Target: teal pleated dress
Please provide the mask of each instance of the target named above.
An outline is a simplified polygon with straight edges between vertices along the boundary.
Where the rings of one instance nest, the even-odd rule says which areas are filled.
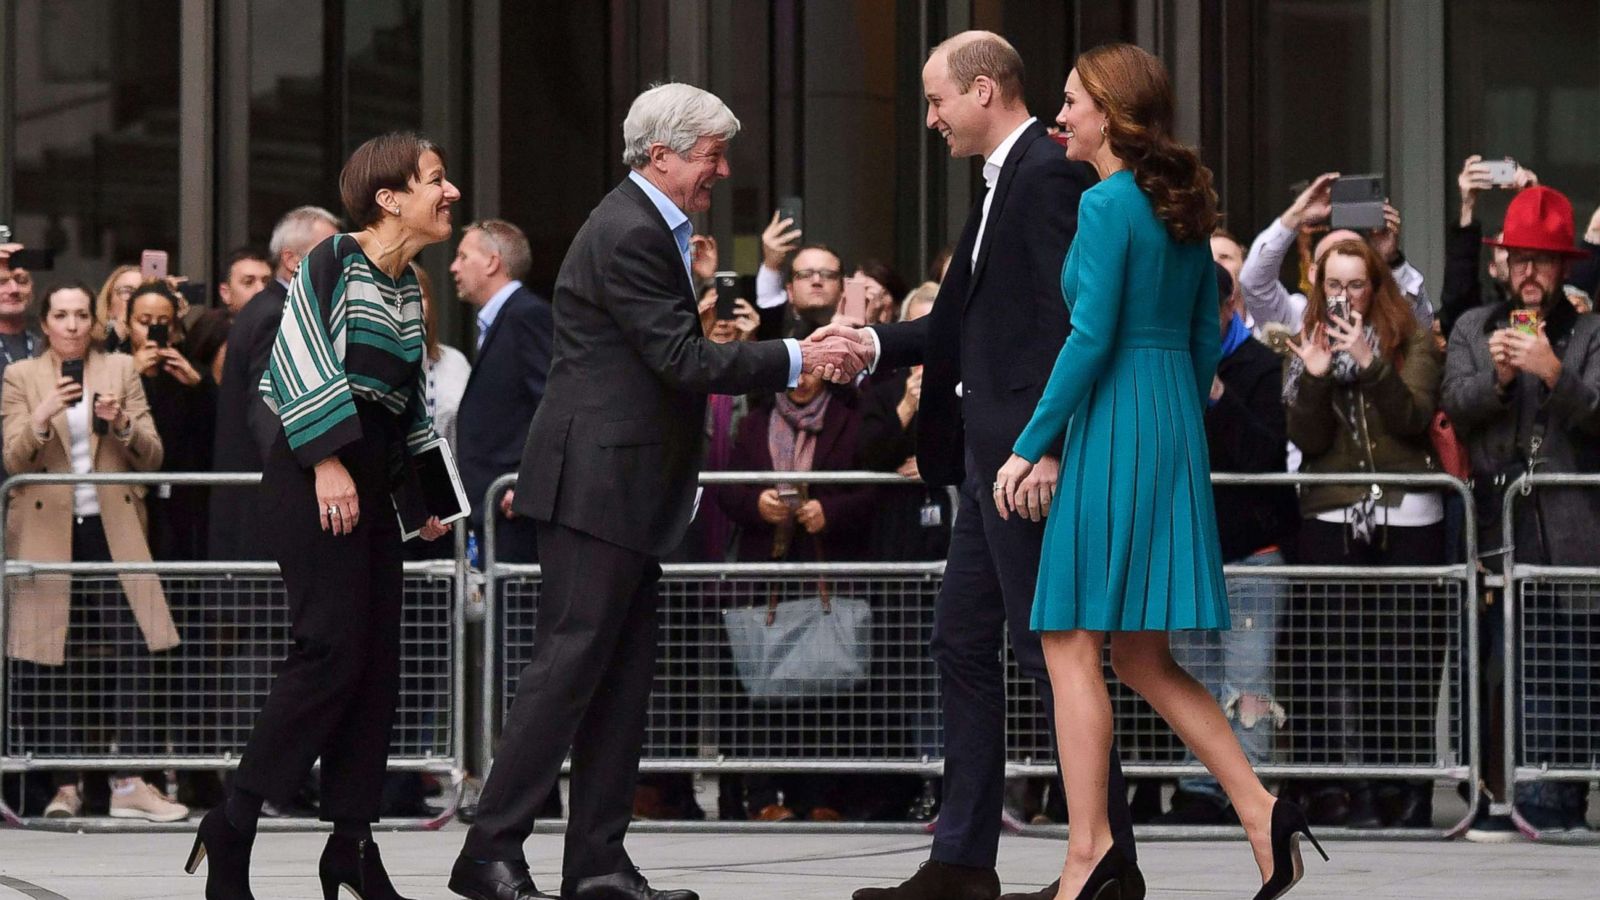
[[[1031,622],[1034,631],[1227,629],[1230,623],[1202,413],[1220,356],[1219,300],[1209,242],[1175,243],[1130,172],[1124,169],[1082,194],[1076,236],[1062,270],[1062,289],[1074,325],[1032,419],[1015,444],[1015,453],[1034,462],[1047,453],[1061,454],[1060,480],[1048,518]]]

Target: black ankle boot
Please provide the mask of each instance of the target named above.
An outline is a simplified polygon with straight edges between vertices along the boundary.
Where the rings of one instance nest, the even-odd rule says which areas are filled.
[[[203,860],[209,859],[205,890],[205,900],[254,900],[248,881],[250,861],[254,835],[241,832],[228,822],[223,807],[213,808],[201,821],[193,847],[184,868],[188,874],[194,874]]]
[[[337,900],[339,889],[343,887],[350,891],[357,900],[407,900],[396,892],[383,865],[376,843],[370,840],[357,840],[334,833],[330,837],[319,862],[319,875],[325,900]]]

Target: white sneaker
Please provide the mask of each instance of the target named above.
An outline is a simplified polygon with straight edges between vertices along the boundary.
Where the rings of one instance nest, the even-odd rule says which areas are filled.
[[[173,822],[186,819],[190,812],[188,807],[170,800],[152,785],[140,778],[114,780],[110,803],[109,816],[116,818],[141,818],[155,822]]]
[[[71,818],[80,816],[82,806],[82,798],[76,786],[64,785],[59,788],[51,801],[44,810],[44,817],[49,818]]]

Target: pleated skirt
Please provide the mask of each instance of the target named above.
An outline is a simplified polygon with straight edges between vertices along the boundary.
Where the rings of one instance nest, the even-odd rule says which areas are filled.
[[[1031,626],[1034,631],[1086,630],[1113,631],[1228,629],[1230,623],[1201,403],[1188,350],[1127,347],[1118,352],[1071,420],[1065,439],[1057,496],[1048,516]]]

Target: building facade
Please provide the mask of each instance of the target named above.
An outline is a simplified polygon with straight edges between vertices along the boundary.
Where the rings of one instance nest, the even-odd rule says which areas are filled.
[[[951,162],[924,120],[919,74],[930,45],[962,28],[992,28],[1013,40],[1027,62],[1027,100],[1036,115],[1053,118],[1073,53],[1106,40],[1134,40],[1168,62],[1179,97],[1179,128],[1215,169],[1228,225],[1246,241],[1293,199],[1292,185],[1328,170],[1382,174],[1405,217],[1403,248],[1431,279],[1441,277],[1445,225],[1456,216],[1455,173],[1468,153],[1515,157],[1575,200],[1581,229],[1600,196],[1600,66],[1600,2],[1588,0],[1014,0],[0,0],[0,219],[24,242],[57,250],[57,275],[94,282],[147,247],[171,250],[174,271],[214,284],[216,260],[241,244],[263,245],[277,216],[303,202],[338,208],[336,174],[347,152],[370,135],[395,128],[419,129],[442,143],[464,199],[458,221],[497,214],[520,224],[534,244],[533,286],[548,291],[568,242],[594,203],[622,176],[620,122],[632,96],[654,82],[683,79],[726,98],[744,126],[730,153],[733,172],[697,228],[717,236],[725,267],[751,273],[759,259],[759,235],[779,196],[803,196],[808,240],[829,243],[851,261],[876,256],[916,283],[934,251],[954,238],[982,184],[975,162]],[[438,246],[422,258],[448,300],[450,247]],[[440,306],[446,334],[463,344],[470,317],[451,302]],[[1506,198],[1479,204],[1493,228]]]

